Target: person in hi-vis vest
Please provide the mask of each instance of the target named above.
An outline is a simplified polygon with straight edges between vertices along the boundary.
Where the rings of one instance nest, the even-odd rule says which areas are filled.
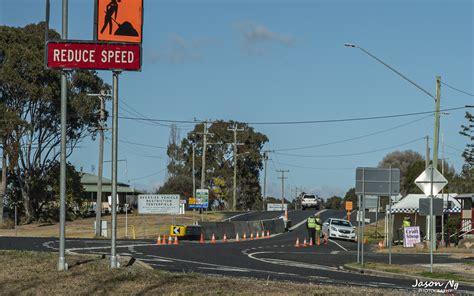
[[[307,218],[307,226],[309,238],[312,239],[312,242],[315,243],[316,233],[316,226],[317,228],[316,218],[313,216],[311,216]]]

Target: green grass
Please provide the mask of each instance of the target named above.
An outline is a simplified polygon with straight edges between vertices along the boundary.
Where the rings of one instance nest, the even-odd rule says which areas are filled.
[[[466,279],[458,274],[446,272],[433,272],[433,273],[425,271],[426,272],[417,273],[420,275],[424,277],[427,277],[435,279],[455,280],[460,281],[466,281]]]

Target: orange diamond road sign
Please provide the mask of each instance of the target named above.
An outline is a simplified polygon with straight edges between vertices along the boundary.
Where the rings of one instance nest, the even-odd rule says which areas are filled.
[[[142,43],[143,12],[143,0],[97,0],[97,39],[100,41],[112,41],[119,42]]]
[[[347,211],[352,211],[353,207],[353,205],[352,201],[346,201],[345,203],[345,207]]]

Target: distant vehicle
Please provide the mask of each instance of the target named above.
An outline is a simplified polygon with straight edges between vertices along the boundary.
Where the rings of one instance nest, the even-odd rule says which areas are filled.
[[[355,226],[352,225],[350,221],[342,219],[330,218],[323,223],[322,231],[322,235],[326,235],[330,238],[338,238],[351,240],[355,241],[356,237]]]
[[[321,209],[320,208],[321,203],[319,198],[317,196],[310,194],[304,194],[301,201],[302,210],[304,210],[308,208],[313,208],[317,210]]]

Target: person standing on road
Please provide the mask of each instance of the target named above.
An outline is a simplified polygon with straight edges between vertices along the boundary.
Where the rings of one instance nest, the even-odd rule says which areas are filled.
[[[316,215],[315,224],[316,222],[315,233],[315,234],[317,238],[317,245],[320,245],[320,238],[322,226],[322,223],[319,215]]]
[[[308,234],[313,243],[315,242],[316,226],[317,226],[316,222],[316,218],[313,216],[311,216],[307,218],[307,224]]]

